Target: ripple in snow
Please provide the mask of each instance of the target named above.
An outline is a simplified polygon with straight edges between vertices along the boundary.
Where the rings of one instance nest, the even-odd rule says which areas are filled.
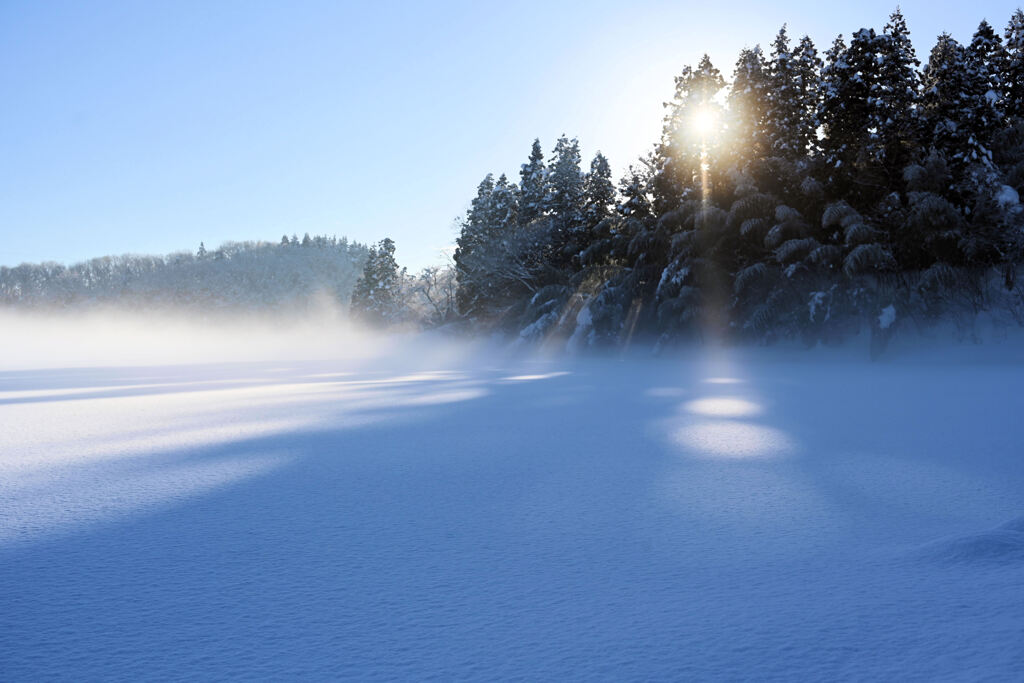
[[[921,546],[920,553],[924,558],[936,561],[961,563],[966,562],[1004,563],[1008,564],[1024,562],[1024,517],[1020,517],[989,531],[936,540]]]

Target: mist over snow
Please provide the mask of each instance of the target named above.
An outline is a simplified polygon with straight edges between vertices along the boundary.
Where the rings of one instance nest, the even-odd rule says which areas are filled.
[[[872,364],[861,350],[738,349],[697,347],[655,358],[649,352],[598,357],[527,353],[430,334],[385,335],[358,330],[341,315],[323,315],[285,325],[273,317],[204,321],[96,311],[72,315],[4,314],[0,319],[0,664],[4,680],[249,678],[384,679],[890,679],[1015,678],[1023,665],[1019,638],[1024,610],[1024,459],[1016,388],[1024,379],[1018,344],[900,348]]]
[[[326,301],[323,307],[298,317],[282,318],[265,314],[241,313],[206,319],[187,313],[162,311],[136,312],[117,309],[105,309],[58,313],[23,311],[0,311],[0,369],[153,365],[170,365],[256,361],[333,359],[361,360],[382,354],[404,337],[371,333],[349,319],[347,315]]]

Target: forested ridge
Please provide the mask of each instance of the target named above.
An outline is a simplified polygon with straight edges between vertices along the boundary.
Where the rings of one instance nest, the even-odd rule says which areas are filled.
[[[178,309],[211,313],[264,311],[301,312],[316,304],[319,297],[347,304],[367,257],[367,246],[341,238],[305,235],[302,239],[283,237],[280,243],[256,242],[230,242],[210,251],[202,243],[196,252],[182,252],[161,256],[129,255],[99,257],[68,266],[56,263],[26,264],[11,268],[0,266],[0,304],[30,309],[54,310],[108,306],[131,309]]]
[[[836,39],[822,56],[809,37],[792,40],[784,25],[767,50],[755,47],[741,51],[729,83],[707,56],[678,75],[660,141],[615,184],[607,159],[599,152],[584,171],[577,140],[562,136],[547,159],[538,140],[516,179],[486,175],[462,223],[455,259],[458,312],[475,328],[505,330],[526,339],[568,341],[571,346],[620,345],[640,334],[664,344],[695,337],[755,341],[798,338],[809,344],[836,342],[867,329],[879,350],[895,329],[949,318],[968,331],[981,311],[1009,323],[1024,321],[1024,298],[1016,276],[1024,244],[1019,193],[1024,190],[1024,14],[1018,9],[1001,35],[984,20],[967,46],[941,34],[924,64],[917,60],[905,19],[897,9],[880,32],[869,27]]]

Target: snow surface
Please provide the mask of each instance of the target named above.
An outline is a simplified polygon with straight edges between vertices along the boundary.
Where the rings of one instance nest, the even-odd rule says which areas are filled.
[[[896,320],[896,308],[891,304],[883,308],[878,318],[879,328],[885,330],[891,327]]]
[[[1006,208],[1016,206],[1020,204],[1019,194],[1013,187],[1006,185],[1002,185],[997,193],[995,198],[1000,207]]]
[[[841,355],[769,352],[653,360],[496,360],[462,354],[411,354],[396,362],[321,361],[9,370],[0,372],[0,675],[3,681],[247,678],[274,679],[496,679],[1019,680],[1024,673],[1024,428],[1018,398],[1024,364],[937,354],[871,363]]]

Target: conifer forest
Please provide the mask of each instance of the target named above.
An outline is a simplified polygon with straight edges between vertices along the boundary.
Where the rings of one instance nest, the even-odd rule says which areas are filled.
[[[475,323],[512,330],[528,338],[559,338],[585,345],[621,345],[638,333],[666,343],[695,337],[761,341],[792,338],[829,345],[866,330],[879,351],[898,327],[952,319],[967,335],[978,313],[989,312],[1009,324],[1024,321],[1024,301],[1017,275],[1022,256],[1024,219],[1019,202],[1024,182],[1024,15],[1017,10],[1002,33],[983,20],[968,46],[941,34],[923,62],[916,57],[903,15],[897,9],[880,31],[868,28],[835,39],[823,55],[809,37],[792,38],[784,25],[768,47],[742,50],[729,81],[707,57],[678,75],[659,142],[616,183],[607,159],[598,153],[584,169],[576,139],[560,138],[547,158],[537,140],[517,179],[484,177],[463,222],[455,259],[459,313]]]

